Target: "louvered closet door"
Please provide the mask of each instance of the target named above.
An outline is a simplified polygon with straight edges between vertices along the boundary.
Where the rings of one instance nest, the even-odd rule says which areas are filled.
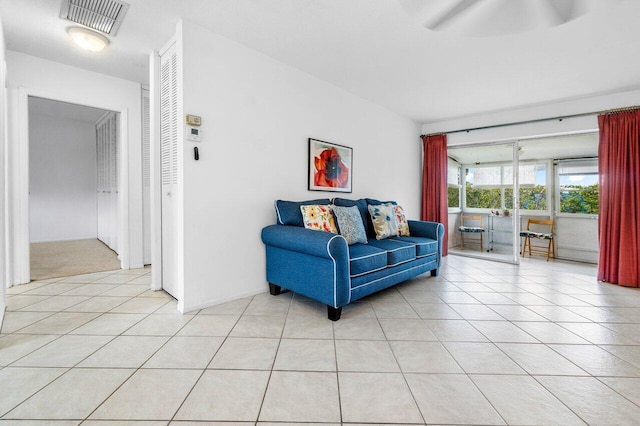
[[[106,180],[105,175],[106,171],[105,164],[106,157],[105,153],[106,137],[106,132],[101,120],[96,126],[96,136],[97,168],[97,235],[99,240],[106,244],[108,239],[109,229],[108,217],[106,214],[107,209]]]
[[[176,226],[175,222],[177,181],[177,142],[178,120],[177,111],[178,107],[177,88],[177,57],[175,43],[161,56],[160,97],[160,120],[161,126],[160,133],[161,151],[162,213],[162,282],[163,289],[178,299],[175,274],[176,256]]]
[[[109,202],[109,211],[110,247],[117,253],[119,252],[118,227],[118,160],[119,142],[118,138],[119,132],[119,122],[117,113],[112,113],[110,119],[109,128],[110,132],[109,161],[109,186],[108,190]]]
[[[150,99],[148,90],[142,90],[142,148],[143,170],[143,263],[147,265],[151,264],[151,225],[150,202],[150,111]]]
[[[96,125],[97,163],[97,196],[98,238],[117,253],[118,249],[118,161],[118,116],[114,111],[104,116]]]

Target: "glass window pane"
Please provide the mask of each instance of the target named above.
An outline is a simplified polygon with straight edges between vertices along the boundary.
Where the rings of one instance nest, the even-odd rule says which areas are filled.
[[[474,188],[471,183],[467,182],[466,187],[466,208],[501,209],[501,192],[500,188]]]
[[[532,187],[521,187],[519,190],[520,208],[524,210],[547,210],[547,200],[546,185],[536,185]]]
[[[466,169],[466,174],[465,178],[466,182],[465,191],[466,189],[465,206],[468,208],[501,209],[501,191],[500,187],[501,173],[501,166],[485,166],[483,167],[475,167]]]
[[[451,159],[448,159],[447,180],[448,185],[460,185],[460,168],[459,164]]]
[[[499,187],[501,184],[501,166],[487,166],[483,167],[468,168],[467,178],[467,182],[471,182],[474,188],[491,187]]]
[[[510,210],[513,209],[513,189],[510,187],[506,188],[505,189],[505,208]]]
[[[459,208],[460,206],[460,188],[457,186],[449,186],[448,189],[448,207],[451,208]]]
[[[519,180],[520,186],[519,191],[520,209],[527,210],[531,210],[546,211],[548,207],[547,198],[546,178],[547,164],[523,164],[519,165]],[[509,209],[513,209],[513,189],[510,187],[505,187],[505,208]],[[505,178],[513,179],[511,175],[512,170],[512,166],[505,166]]]
[[[547,179],[547,163],[539,164],[526,164],[520,165],[519,177],[520,183],[519,193],[520,203],[520,209],[527,210],[540,210],[544,211],[548,210],[546,181]]]
[[[582,161],[562,162],[558,164],[559,184],[560,212],[565,213],[588,214],[597,215],[599,206],[599,194],[597,164],[597,160],[591,160],[589,161]]]
[[[546,164],[519,164],[519,182],[520,186],[530,185],[532,186],[536,184],[537,180],[538,173],[541,169],[544,173],[546,170]],[[513,166],[504,166],[503,185],[513,185]]]

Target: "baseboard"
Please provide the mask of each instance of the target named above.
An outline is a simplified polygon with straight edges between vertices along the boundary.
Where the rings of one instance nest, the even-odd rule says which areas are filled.
[[[141,264],[131,265],[130,264],[129,269],[139,269],[144,268],[144,264],[140,263]]]
[[[0,329],[2,329],[3,321],[6,308],[4,301],[4,299],[0,305]]]
[[[211,307],[217,305],[229,302],[247,297],[254,296],[258,294],[266,293],[268,291],[268,287],[260,290],[256,290],[243,293],[230,297],[219,299],[212,300],[204,303],[186,306],[179,312],[183,313],[188,313],[193,311]]]

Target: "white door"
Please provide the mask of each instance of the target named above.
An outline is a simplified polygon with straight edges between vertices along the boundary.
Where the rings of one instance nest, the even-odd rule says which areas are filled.
[[[105,150],[106,144],[106,129],[100,121],[96,126],[97,180],[97,235],[99,240],[108,245],[109,227],[108,217],[106,213],[108,208],[106,166],[106,154]]]
[[[117,253],[118,249],[118,153],[118,113],[110,112],[96,123],[97,167],[97,180],[98,184],[97,191],[98,238]]]
[[[151,225],[150,202],[150,99],[148,90],[142,90],[142,143],[143,175],[143,263],[147,265],[151,264]]]
[[[177,139],[178,120],[177,111],[178,107],[177,88],[177,56],[175,43],[161,56],[160,97],[160,112],[161,176],[162,190],[161,205],[162,265],[162,288],[177,299],[178,293],[175,270],[176,264],[176,228],[175,223],[177,179]]]

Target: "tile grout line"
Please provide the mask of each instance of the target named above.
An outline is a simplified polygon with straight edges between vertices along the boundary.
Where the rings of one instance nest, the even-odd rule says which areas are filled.
[[[425,415],[420,408],[418,402],[405,374],[394,350],[383,327],[377,312],[373,306],[372,308],[379,327],[381,329],[388,347],[393,357],[399,372],[406,387],[419,414],[424,424],[427,423]],[[409,305],[416,315],[420,318],[420,316],[410,304]],[[407,301],[403,294],[398,291],[405,302]]]
[[[138,371],[143,370],[143,366],[147,362],[178,333],[185,326],[195,318],[195,315],[177,331],[166,340],[164,344],[148,357],[146,361],[142,362],[139,367],[133,369],[132,373],[129,375],[107,396],[82,420],[82,424],[86,421],[102,406],[135,375]],[[116,338],[124,335],[124,333],[152,315],[156,311],[160,309],[172,301],[168,300],[167,302],[145,316],[118,335]],[[194,383],[190,392],[197,383],[199,379],[206,370],[205,368],[199,377]],[[172,419],[180,408],[182,404],[181,404],[173,415]],[[112,367],[107,367],[104,369],[112,369]],[[170,369],[164,368],[163,370],[172,370]],[[171,420],[166,423],[168,424],[173,420]]]
[[[287,310],[278,342],[278,343],[274,357],[269,373],[264,391],[255,421],[258,423],[263,410],[264,404],[271,380],[273,373],[276,359],[277,359],[280,346],[283,337],[286,324],[291,307],[292,303],[293,303],[294,295],[292,294],[287,307]],[[240,318],[241,318],[249,307],[247,304],[247,307],[243,313]],[[255,300],[255,297],[251,300]]]

